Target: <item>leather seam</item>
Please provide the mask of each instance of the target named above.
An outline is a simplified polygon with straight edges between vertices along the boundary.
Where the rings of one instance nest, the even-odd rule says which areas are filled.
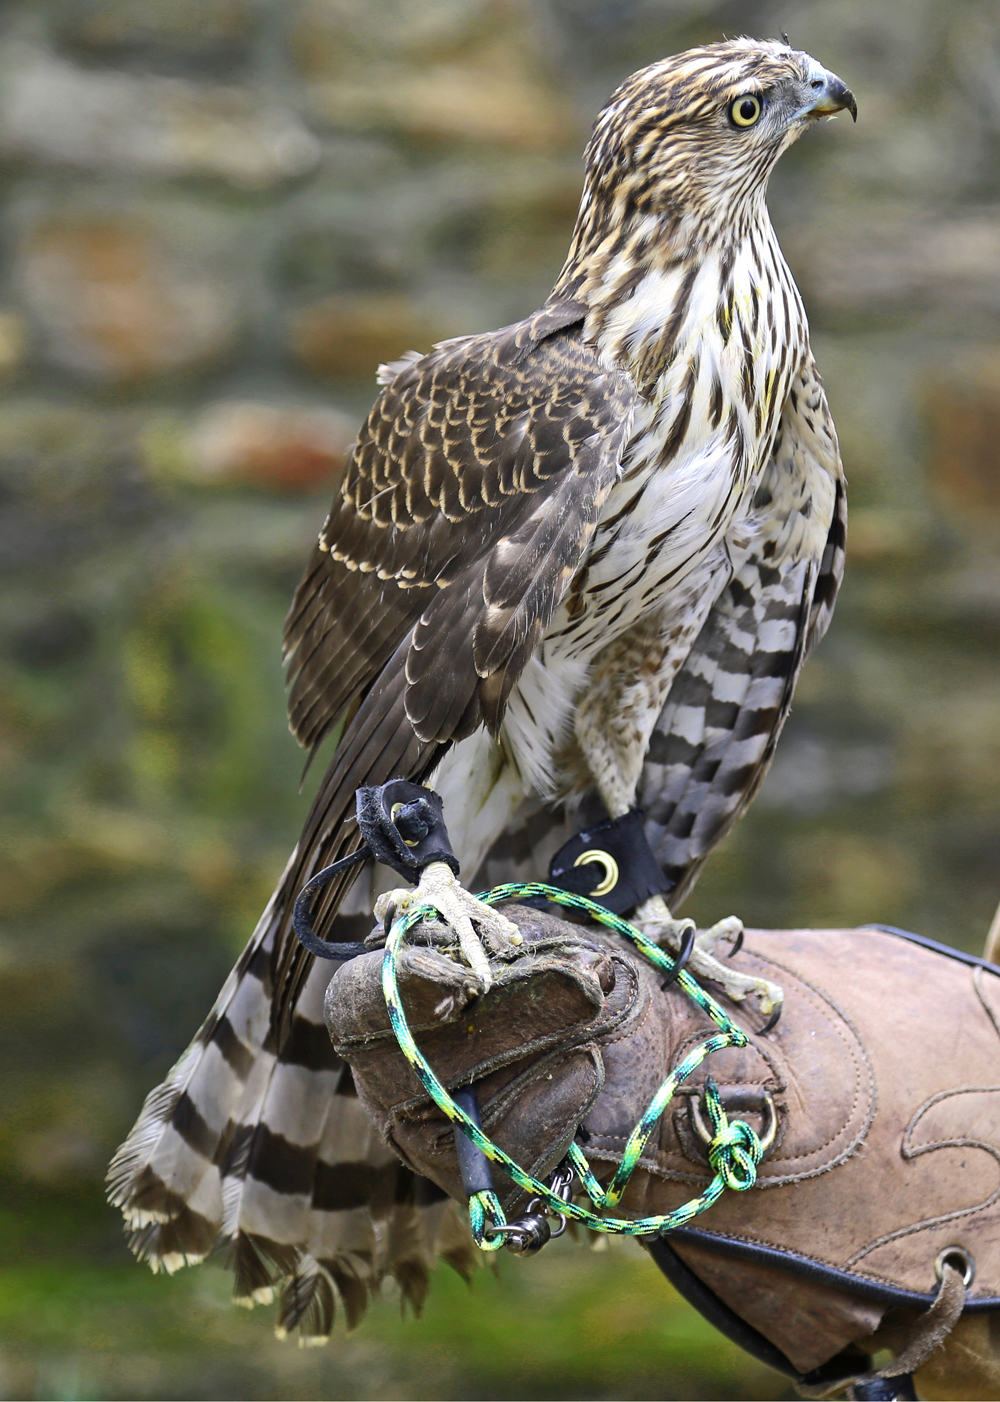
[[[829,995],[825,994],[799,972],[776,960],[756,953],[752,956],[764,964],[784,970],[809,990],[821,1012],[824,1004],[833,1009],[850,1031],[855,1040],[854,1046],[847,1040],[835,1022],[831,1024],[844,1046],[856,1072],[855,1090],[849,1113],[842,1128],[809,1153],[775,1158],[772,1162],[792,1164],[828,1148],[847,1130],[861,1102],[863,1079],[866,1071],[871,1093],[871,1107],[866,1121],[848,1149],[821,1169],[801,1175],[792,1175],[781,1178],[783,1183],[795,1182],[831,1170],[845,1160],[865,1137],[873,1122],[877,1101],[877,1095],[874,1071],[858,1030],[844,1011]]]
[[[789,1253],[788,1243],[779,1243],[763,1236],[753,1236],[748,1233],[742,1237],[731,1233],[714,1230],[710,1236],[737,1244],[745,1243],[750,1245],[757,1244],[782,1253]],[[870,1270],[865,1272],[856,1272],[860,1277],[870,1280],[874,1283],[899,1288],[890,1278]],[[832,1270],[845,1271],[850,1263],[840,1265],[817,1254],[808,1258]],[[703,1249],[710,1251],[712,1245],[706,1244]],[[694,1241],[690,1245],[698,1245]]]
[[[942,1148],[977,1148],[988,1154],[1000,1166],[1000,1148],[982,1141],[965,1137],[935,1140],[911,1149],[908,1142],[921,1117],[936,1104],[959,1095],[982,1093],[991,1094],[1000,1093],[1000,1085],[955,1087],[935,1094],[917,1108],[903,1132],[899,1151],[904,1160],[910,1161]],[[1000,1181],[997,1186],[985,1200],[965,1208],[930,1218],[886,1234],[854,1254],[846,1264],[847,1269],[872,1252],[889,1243],[985,1211],[1000,1199]]]
[[[845,1279],[824,1281],[837,1289],[849,1290],[860,1285],[881,1292],[878,1297],[886,1302],[926,1307],[933,1302],[934,1294],[911,1291],[874,1272],[849,1272],[843,1267],[834,1265],[818,1256],[806,1256],[790,1250],[787,1245],[775,1246],[764,1240],[689,1227],[684,1227],[665,1234],[667,1240],[675,1239],[684,1245],[699,1246],[707,1252],[739,1259],[760,1260],[754,1253],[759,1250],[772,1252],[780,1259],[762,1263],[776,1266],[794,1275],[801,1274],[810,1279],[810,1273],[801,1271],[802,1266],[813,1266]],[[1000,1304],[998,1297],[970,1294],[965,1308],[970,1312],[995,1311]],[[725,1245],[738,1249],[726,1251]]]
[[[791,1155],[770,1160],[775,1166],[787,1165],[792,1171],[770,1178],[762,1174],[756,1183],[760,1189],[787,1186],[823,1175],[844,1163],[857,1151],[866,1138],[874,1120],[878,1102],[876,1082],[872,1065],[857,1027],[835,1000],[791,967],[752,950],[748,950],[754,960],[767,967],[781,969],[808,990],[813,1007],[818,1010],[839,1038],[855,1071],[855,1088],[850,1110],[839,1130],[806,1154]],[[798,1172],[793,1171],[795,1163],[821,1153],[835,1143],[838,1137],[848,1131],[861,1102],[866,1078],[870,1094],[870,1105],[864,1121],[846,1146],[825,1163],[815,1168]],[[787,1080],[778,1073],[765,1049],[751,1033],[751,1047],[787,1090]],[[829,1014],[831,1008],[856,1039],[853,1046]],[[680,1042],[676,1055],[681,1054],[688,1043],[700,1040],[701,1033],[697,1029]],[[663,1174],[671,1173],[671,1169],[662,1169]]]
[[[624,1019],[616,1025],[610,1027],[607,1034],[594,1039],[602,1046],[610,1046],[626,1040],[643,1028],[651,1015],[652,1001],[646,992],[641,987],[638,977],[636,977],[635,993],[628,1010],[636,1020],[629,1023],[627,1029],[624,1024]],[[634,1005],[643,993],[643,1006],[637,1013]],[[636,976],[634,967],[631,972]]]
[[[772,1163],[793,1165],[800,1160],[810,1158],[826,1149],[848,1130],[860,1102],[860,1090],[862,1079],[860,1072],[865,1063],[859,1059],[856,1053],[842,1033],[830,1019],[823,1003],[827,1001],[798,973],[775,961],[765,960],[760,956],[754,956],[764,963],[785,969],[815,995],[810,1001],[839,1038],[855,1071],[855,1089],[853,1099],[841,1125],[834,1133],[806,1153],[773,1158]],[[770,1068],[775,1079],[780,1082],[780,1086],[775,1088],[778,1094],[789,1089],[788,1079],[781,1077],[773,1066],[765,1050],[753,1039],[751,1045],[756,1053]],[[695,1031],[678,1046],[677,1056],[682,1055],[687,1046],[703,1039],[701,1033]],[[795,1176],[782,1177],[781,1182],[799,1181]],[[827,1006],[833,1006],[839,1015],[843,1016],[841,1011],[830,999]],[[827,1171],[825,1167],[816,1172]],[[856,1029],[851,1028],[857,1037]],[[829,1167],[836,1166],[832,1162]],[[812,1173],[806,1176],[816,1176]]]

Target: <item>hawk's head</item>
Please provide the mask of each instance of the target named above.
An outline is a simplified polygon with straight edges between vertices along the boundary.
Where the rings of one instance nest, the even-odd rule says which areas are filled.
[[[846,85],[805,53],[781,43],[742,38],[691,49],[636,72],[622,84],[599,115],[586,153],[587,175],[575,245],[579,253],[593,250],[613,232],[648,224],[650,237],[665,225],[677,230],[686,244],[731,231],[738,236],[759,213],[769,173],[783,150],[795,140],[812,120],[847,109],[856,120],[856,101]]]

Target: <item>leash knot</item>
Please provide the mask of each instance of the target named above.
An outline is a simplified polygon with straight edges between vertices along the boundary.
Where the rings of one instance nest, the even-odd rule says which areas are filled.
[[[704,1102],[714,1131],[708,1150],[709,1163],[714,1171],[723,1178],[727,1187],[736,1191],[746,1191],[755,1185],[757,1168],[762,1152],[759,1138],[753,1129],[742,1120],[730,1122],[723,1107],[717,1085],[710,1078],[706,1083]]]

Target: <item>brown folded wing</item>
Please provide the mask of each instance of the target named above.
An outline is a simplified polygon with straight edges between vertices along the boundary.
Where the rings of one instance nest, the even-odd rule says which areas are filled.
[[[630,422],[634,388],[626,375],[605,369],[581,336],[582,307],[564,302],[502,331],[445,342],[428,355],[387,366],[387,382],[358,439],[341,489],[292,605],[285,630],[292,683],[289,707],[292,730],[304,746],[316,747],[353,700],[366,693],[411,631],[405,654],[405,712],[421,740],[443,742],[469,733],[484,720],[495,730],[513,686],[580,558],[615,474]]]

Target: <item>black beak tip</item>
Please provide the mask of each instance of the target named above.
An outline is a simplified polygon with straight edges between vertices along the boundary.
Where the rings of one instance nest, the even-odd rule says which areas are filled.
[[[857,102],[851,90],[841,80],[837,79],[831,85],[831,95],[852,115],[852,119],[856,124],[857,118]]]

